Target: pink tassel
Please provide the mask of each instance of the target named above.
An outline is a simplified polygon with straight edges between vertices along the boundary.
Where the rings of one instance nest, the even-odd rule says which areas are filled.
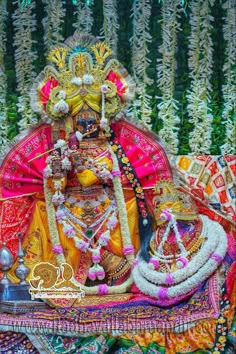
[[[101,295],[107,295],[108,293],[108,286],[105,284],[102,284],[98,285],[98,294]]]
[[[149,261],[149,268],[156,269],[158,269],[160,265],[158,260],[154,258],[151,258]]]
[[[92,255],[92,261],[95,263],[99,263],[101,259],[101,256],[99,255]]]
[[[55,244],[53,247],[53,252],[56,254],[62,254],[63,253],[63,249],[61,245]]]
[[[96,278],[96,273],[92,271],[89,271],[88,276],[90,280],[94,281]]]
[[[167,273],[165,280],[166,285],[170,285],[174,283],[174,280],[171,273]]]
[[[158,294],[157,295],[160,300],[163,300],[168,299],[168,289],[163,287],[160,287],[158,291]]]
[[[219,254],[215,253],[214,253],[212,254],[211,254],[210,258],[214,260],[218,263],[221,263],[223,259]]]
[[[99,271],[98,272],[97,270],[96,275],[99,280],[103,280],[105,277],[105,272],[101,270]]]
[[[134,253],[134,248],[131,244],[130,246],[124,247],[123,250],[123,254],[125,255],[129,255]]]
[[[133,268],[137,266],[138,266],[139,262],[138,260],[134,260],[132,264],[132,266]]]

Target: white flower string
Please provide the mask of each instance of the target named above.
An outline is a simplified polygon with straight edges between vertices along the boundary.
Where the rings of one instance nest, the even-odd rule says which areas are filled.
[[[163,122],[163,128],[159,131],[159,135],[169,147],[171,153],[177,154],[179,141],[178,138],[180,119],[177,112],[179,108],[177,100],[174,98],[175,78],[175,74],[176,62],[175,55],[177,47],[177,33],[180,29],[180,23],[178,22],[179,14],[181,7],[181,1],[177,0],[163,0],[161,14],[162,12],[162,44],[158,50],[161,54],[161,58],[157,60],[157,80],[158,86],[161,92],[161,97],[157,97],[162,101],[157,105],[158,109],[158,116]]]
[[[13,24],[15,31],[14,37],[15,55],[15,65],[17,85],[17,90],[19,94],[18,103],[17,102],[18,111],[22,118],[18,123],[20,130],[23,130],[27,128],[31,125],[37,123],[37,119],[31,109],[30,104],[30,99],[29,95],[30,89],[32,85],[32,81],[35,76],[34,68],[34,64],[33,64],[37,57],[35,52],[32,49],[33,42],[32,41],[32,32],[36,30],[36,25],[35,14],[32,13],[35,7],[35,3],[31,3],[31,4],[25,7],[21,7],[18,1],[14,2],[17,7],[13,15]]]
[[[44,29],[44,44],[46,52],[46,54],[48,54],[52,47],[58,44],[63,41],[62,30],[62,25],[64,21],[65,12],[65,8],[62,6],[66,3],[65,2],[64,0],[59,1],[57,0],[42,0],[45,6],[46,17],[42,21]]]
[[[60,251],[56,253],[56,257],[58,265],[61,265],[62,263],[66,263],[66,262],[63,251],[61,246],[56,220],[56,215],[52,199],[53,194],[48,186],[48,182],[47,178],[44,178],[44,190],[45,198],[46,208],[48,219],[48,224],[50,236],[53,247],[53,248],[57,247],[55,248]]]
[[[118,33],[119,27],[118,17],[117,10],[117,0],[103,0],[103,14],[104,16],[103,27],[100,34],[105,36],[105,40],[106,42],[112,50],[114,56],[117,56]]]
[[[133,74],[135,81],[137,85],[137,97],[133,104],[133,112],[136,118],[140,116],[143,123],[151,129],[151,115],[152,111],[151,106],[151,96],[146,93],[147,87],[154,82],[148,77],[147,72],[150,63],[150,59],[148,57],[149,52],[148,45],[151,41],[150,28],[149,24],[151,15],[151,9],[150,0],[137,0],[139,1],[134,1],[132,9],[131,17],[133,17],[133,35],[130,39],[131,46],[132,50],[132,64]]]
[[[76,17],[76,21],[73,25],[74,28],[80,33],[86,33],[91,34],[92,27],[93,25],[94,19],[91,7],[88,5],[86,1],[82,0],[77,0],[77,4],[73,7],[75,7],[75,9],[74,13]]]
[[[224,37],[226,45],[225,52],[225,61],[223,69],[225,82],[222,88],[224,104],[223,109],[222,116],[226,129],[226,134],[225,138],[224,143],[221,147],[222,154],[236,154],[235,135],[236,137],[236,0],[226,0],[223,5],[223,7],[226,11],[226,15],[224,19],[223,32]]]
[[[113,180],[113,184],[115,197],[117,205],[120,224],[121,234],[122,238],[123,250],[130,250],[130,254],[124,254],[131,265],[134,259],[134,251],[131,240],[129,228],[128,219],[125,202],[124,195],[122,187],[121,180],[119,172],[119,166],[117,158],[111,147],[109,147],[112,159],[113,165],[113,173],[115,174]]]
[[[199,255],[198,258],[193,257],[186,268],[184,268],[187,273],[187,277],[183,276],[184,270],[179,270],[174,273],[165,274],[165,286],[159,286],[152,283],[163,284],[163,277],[159,274],[153,275],[153,271],[146,272],[142,262],[140,267],[138,259],[136,265],[133,270],[133,276],[136,285],[143,293],[161,300],[179,299],[178,297],[186,294],[208,278],[218,267],[222,261],[226,253],[227,247],[227,239],[226,234],[222,226],[216,222],[209,219],[205,216],[203,217],[204,228],[202,234],[204,236],[203,232],[207,232],[211,239],[217,238],[216,247],[211,249],[211,253],[209,257],[205,257],[204,252],[207,250],[204,248],[199,250],[199,253],[207,260],[202,266],[197,262],[202,258]],[[194,272],[190,267],[193,265]],[[182,279],[186,279],[183,282]]]
[[[188,103],[187,108],[190,122],[193,123],[193,130],[190,134],[189,144],[193,154],[209,154],[210,152],[213,116],[211,112],[210,105],[211,100],[210,95],[212,87],[210,82],[212,74],[213,60],[213,46],[211,37],[212,23],[213,19],[210,10],[210,5],[213,6],[215,0],[193,0],[191,4],[191,14],[190,16],[191,32],[189,39],[189,75],[191,79],[191,87],[187,95]]]
[[[1,42],[0,51],[0,124],[1,128],[0,135],[0,147],[4,149],[8,141],[7,135],[8,131],[7,112],[7,105],[6,101],[7,89],[7,79],[5,69],[4,61],[4,57],[6,49],[6,25],[5,21],[7,17],[7,2],[5,1],[1,1],[0,4],[0,44]]]

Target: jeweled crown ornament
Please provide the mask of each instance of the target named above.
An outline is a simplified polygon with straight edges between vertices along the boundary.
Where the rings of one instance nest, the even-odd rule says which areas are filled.
[[[157,183],[154,188],[154,193],[155,195],[153,199],[153,203],[155,207],[155,216],[157,224],[159,225],[167,221],[168,221],[168,214],[170,214],[177,220],[195,220],[197,217],[197,211],[195,206],[189,196],[177,190],[177,189],[172,181],[166,181],[164,180]]]
[[[106,43],[98,41],[95,37],[76,33],[64,42],[65,43],[52,49],[48,57],[52,64],[45,67],[36,80],[31,93],[31,105],[33,110],[41,114],[43,119],[61,120],[63,118],[76,116],[83,106],[87,104],[92,110],[101,114],[101,121],[104,127],[108,122],[108,118],[115,116],[123,107],[128,105],[134,95],[135,84],[123,66],[117,60],[112,57],[112,51]]]

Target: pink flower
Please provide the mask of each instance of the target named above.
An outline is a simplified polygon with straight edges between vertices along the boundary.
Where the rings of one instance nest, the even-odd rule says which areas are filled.
[[[188,265],[188,260],[184,257],[180,257],[179,259],[178,257],[176,264],[177,268],[181,269],[182,268],[186,267],[187,263]]]
[[[98,285],[98,294],[101,295],[107,295],[108,293],[108,286],[105,284],[102,284]]]
[[[92,261],[95,263],[99,263],[101,259],[101,256],[99,255],[92,255]]]
[[[64,211],[60,210],[59,209],[56,213],[56,219],[59,220],[63,219],[65,216],[65,215]]]
[[[131,244],[130,246],[124,247],[123,250],[123,254],[125,255],[129,255],[134,253],[134,248]]]
[[[103,280],[105,278],[105,274],[104,270],[100,270],[96,272],[96,275],[99,280]]]
[[[148,268],[158,269],[160,265],[158,260],[154,258],[150,258],[148,266],[150,267]]]
[[[170,221],[172,217],[172,216],[169,210],[167,209],[165,209],[161,212],[160,217],[163,221]]]
[[[60,244],[56,244],[54,245],[53,246],[53,252],[56,254],[62,254],[63,253],[63,249],[61,245]]]
[[[163,300],[168,299],[168,289],[163,287],[160,287],[158,291],[158,294],[157,295],[160,300]]]
[[[166,285],[170,285],[174,283],[174,281],[173,277],[171,273],[167,273],[165,280]]]
[[[214,260],[218,263],[221,263],[223,259],[222,258],[219,254],[215,253],[212,253],[210,257],[210,258]]]
[[[120,177],[121,176],[121,172],[118,170],[112,170],[111,174],[112,174],[113,177]]]
[[[102,93],[107,93],[108,91],[108,86],[104,84],[104,85],[101,86],[100,89]]]
[[[89,271],[88,276],[89,279],[93,281],[96,279],[96,273],[93,271]]]
[[[67,237],[68,236],[69,237],[73,235],[74,231],[73,227],[72,226],[68,226],[64,228],[64,231]]]
[[[135,259],[132,264],[132,266],[133,268],[137,266],[138,266],[139,262],[137,259]]]

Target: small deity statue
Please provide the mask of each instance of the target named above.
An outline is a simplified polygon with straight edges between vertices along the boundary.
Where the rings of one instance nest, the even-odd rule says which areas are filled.
[[[221,226],[204,216],[199,216],[192,202],[174,187],[171,168],[164,150],[158,139],[138,122],[129,120],[125,112],[134,95],[135,83],[120,63],[113,57],[109,46],[93,37],[75,34],[62,45],[54,48],[49,55],[50,64],[39,75],[30,94],[33,110],[41,115],[42,122],[21,139],[6,156],[0,170],[2,183],[1,196],[12,203],[18,212],[25,204],[18,205],[19,198],[27,202],[27,219],[22,218],[21,228],[24,232],[25,263],[32,271],[34,266],[41,262],[48,262],[55,266],[67,263],[73,267],[74,280],[86,293],[100,295],[139,292],[155,299],[157,304],[163,306],[177,303],[196,290],[200,283],[214,272],[225,256],[227,244],[225,232]]]

